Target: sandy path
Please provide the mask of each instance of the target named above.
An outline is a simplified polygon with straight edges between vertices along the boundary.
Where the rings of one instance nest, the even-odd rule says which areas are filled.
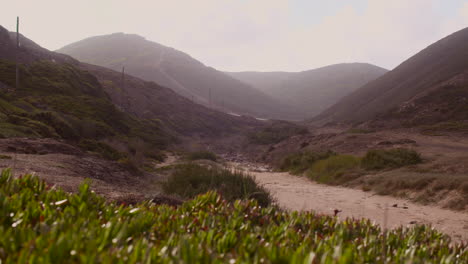
[[[333,214],[333,209],[338,209],[343,211],[339,214],[340,218],[350,217],[361,218],[368,218],[377,223],[383,226],[384,222],[384,211],[385,205],[388,205],[387,217],[387,227],[392,228],[394,227],[412,225],[409,223],[429,224],[441,231],[449,235],[456,240],[468,241],[468,213],[458,212],[452,211],[430,206],[425,206],[412,203],[408,201],[388,196],[382,196],[354,189],[330,186],[314,183],[306,178],[294,176],[287,173],[261,172],[250,172],[260,184],[266,187],[273,195],[281,207],[291,210],[313,210],[320,213]],[[391,206],[398,204],[397,208]],[[402,207],[407,205],[408,209]]]

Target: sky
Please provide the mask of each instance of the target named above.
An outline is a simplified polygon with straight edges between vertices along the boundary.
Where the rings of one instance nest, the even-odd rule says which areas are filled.
[[[3,0],[0,11],[0,25],[14,31],[17,15],[21,18],[20,32],[45,48],[53,50],[91,36],[122,32],[141,35],[147,39],[185,52],[209,66],[226,71],[301,71],[343,62],[367,62],[389,69],[394,68],[408,58],[437,40],[468,26],[468,0],[239,0],[47,0]]]

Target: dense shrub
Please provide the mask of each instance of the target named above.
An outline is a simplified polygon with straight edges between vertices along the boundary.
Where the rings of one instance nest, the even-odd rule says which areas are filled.
[[[163,186],[164,191],[169,194],[176,194],[184,198],[191,198],[211,190],[215,190],[223,195],[223,197],[229,201],[233,201],[237,199],[248,199],[252,198],[257,200],[261,206],[268,206],[271,202],[270,194],[262,187],[258,186],[252,177],[241,172],[232,172],[226,169],[208,168],[194,164],[184,164],[176,167],[174,171]]]
[[[417,164],[422,162],[420,155],[416,151],[402,148],[397,149],[383,150],[369,150],[363,158],[361,163],[363,168],[370,170],[376,170],[388,168],[397,168],[409,165]]]
[[[110,160],[118,160],[127,156],[123,153],[119,152],[107,144],[102,142],[100,142],[93,140],[81,140],[79,146],[85,150],[97,153],[103,157]]]
[[[360,159],[354,156],[350,155],[334,155],[326,159],[315,162],[307,172],[307,176],[319,182],[324,183],[337,183],[341,181],[345,181],[344,179],[340,179],[346,174],[350,175],[354,173],[359,167],[360,163]]]
[[[281,142],[281,141],[296,135],[302,135],[308,133],[308,128],[287,122],[281,121],[276,121],[268,126],[257,131],[249,133],[248,136],[250,143],[255,144],[263,145],[274,144]]]
[[[299,152],[293,153],[287,156],[281,161],[279,166],[278,166],[281,171],[288,171],[294,174],[298,174],[302,173],[311,167],[316,161],[320,160],[325,159],[331,156],[336,155],[334,152],[329,151],[320,153],[316,152],[306,151],[302,151],[304,152]]]
[[[92,192],[86,184],[81,185],[77,194],[67,193],[55,188],[50,188],[37,178],[28,175],[15,180],[7,170],[0,177],[0,262],[5,263],[358,263],[447,263],[460,264],[468,262],[468,253],[465,245],[453,243],[449,238],[430,227],[416,225],[411,228],[400,227],[387,232],[368,220],[347,219],[341,222],[335,217],[319,215],[312,212],[292,213],[270,207],[261,208],[252,200],[229,203],[213,192],[200,196],[177,207],[147,203],[126,206],[108,203],[100,196]]]
[[[200,160],[206,160],[217,161],[217,157],[215,153],[207,151],[197,151],[195,152],[191,152],[186,154],[186,158],[191,161]]]

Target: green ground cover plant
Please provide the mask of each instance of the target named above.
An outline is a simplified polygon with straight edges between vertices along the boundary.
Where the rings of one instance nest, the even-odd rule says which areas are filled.
[[[0,260],[5,263],[299,263],[468,263],[467,245],[452,243],[450,238],[427,226],[416,226],[385,231],[368,220],[347,219],[340,221],[335,217],[320,215],[310,212],[286,212],[273,207],[262,207],[254,200],[237,201],[230,203],[213,191],[186,202],[178,207],[159,205],[148,202],[132,205],[109,203],[91,191],[86,183],[81,185],[77,193],[71,194],[49,186],[36,177],[29,175],[15,179],[7,169],[0,175]]]

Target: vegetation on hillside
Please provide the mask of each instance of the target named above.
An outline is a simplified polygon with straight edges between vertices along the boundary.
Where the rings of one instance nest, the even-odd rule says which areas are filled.
[[[299,174],[303,173],[312,179],[321,183],[334,184],[342,184],[353,180],[363,175],[365,170],[376,170],[393,169],[416,164],[423,162],[420,156],[416,151],[402,148],[392,149],[369,150],[364,157],[358,157],[350,155],[342,155],[330,151],[320,153],[309,151],[304,151],[291,154],[282,159],[278,167],[281,171],[288,171],[294,174]]]
[[[414,165],[422,162],[420,154],[413,150],[401,148],[385,150],[372,150],[368,151],[361,161],[361,166],[366,169],[371,170],[376,170],[388,168],[397,168],[409,165]]]
[[[336,155],[326,158],[328,159],[319,160],[313,164],[307,172],[307,176],[312,179],[318,182],[323,183],[327,183],[334,184],[343,183],[360,176],[356,171],[359,167],[360,163],[360,158],[350,155]]]
[[[186,154],[186,159],[190,161],[201,160],[210,160],[215,162],[217,161],[217,157],[215,153],[208,151],[195,151]]]
[[[337,154],[331,151],[323,152],[302,151],[287,155],[286,157],[282,159],[278,167],[282,171],[288,171],[294,174],[300,174],[304,172],[310,168],[316,161],[324,159]]]
[[[427,226],[401,227],[387,232],[367,220],[348,219],[341,221],[334,217],[315,214],[311,212],[285,212],[273,207],[261,207],[253,200],[227,202],[217,194],[212,192],[197,197],[176,208],[165,205],[157,205],[147,202],[130,206],[108,203],[101,197],[92,192],[87,184],[83,184],[75,195],[50,187],[36,177],[29,175],[14,180],[9,171],[4,171],[0,177],[0,260],[4,263],[244,263],[453,263],[467,263],[468,253],[465,245],[452,243],[450,238]]]
[[[250,143],[262,145],[275,144],[293,136],[299,135],[303,135],[308,133],[308,129],[305,127],[291,123],[282,121],[274,121],[272,124],[264,128],[248,134],[248,136]]]
[[[78,144],[88,150],[97,152],[110,159],[119,159],[121,155],[101,140],[113,138],[128,145],[137,139],[145,142],[149,149],[153,149],[157,152],[175,139],[161,128],[160,122],[147,119],[138,119],[117,109],[107,96],[98,81],[93,75],[70,64],[61,64],[43,60],[20,66],[21,81],[18,89],[0,91],[0,137],[43,137],[60,138]],[[13,89],[15,86],[15,66],[13,62],[0,59],[0,81]],[[124,152],[131,152],[128,147]]]
[[[233,172],[229,170],[217,168],[208,168],[195,164],[182,164],[176,166],[173,172],[168,179],[163,185],[163,190],[169,194],[176,194],[184,198],[193,198],[196,196],[213,190],[219,192],[223,197],[229,201],[233,201],[237,199],[255,199],[261,206],[267,206],[271,204],[272,199],[269,193],[262,187],[257,185],[255,181],[250,175],[237,171]]]

